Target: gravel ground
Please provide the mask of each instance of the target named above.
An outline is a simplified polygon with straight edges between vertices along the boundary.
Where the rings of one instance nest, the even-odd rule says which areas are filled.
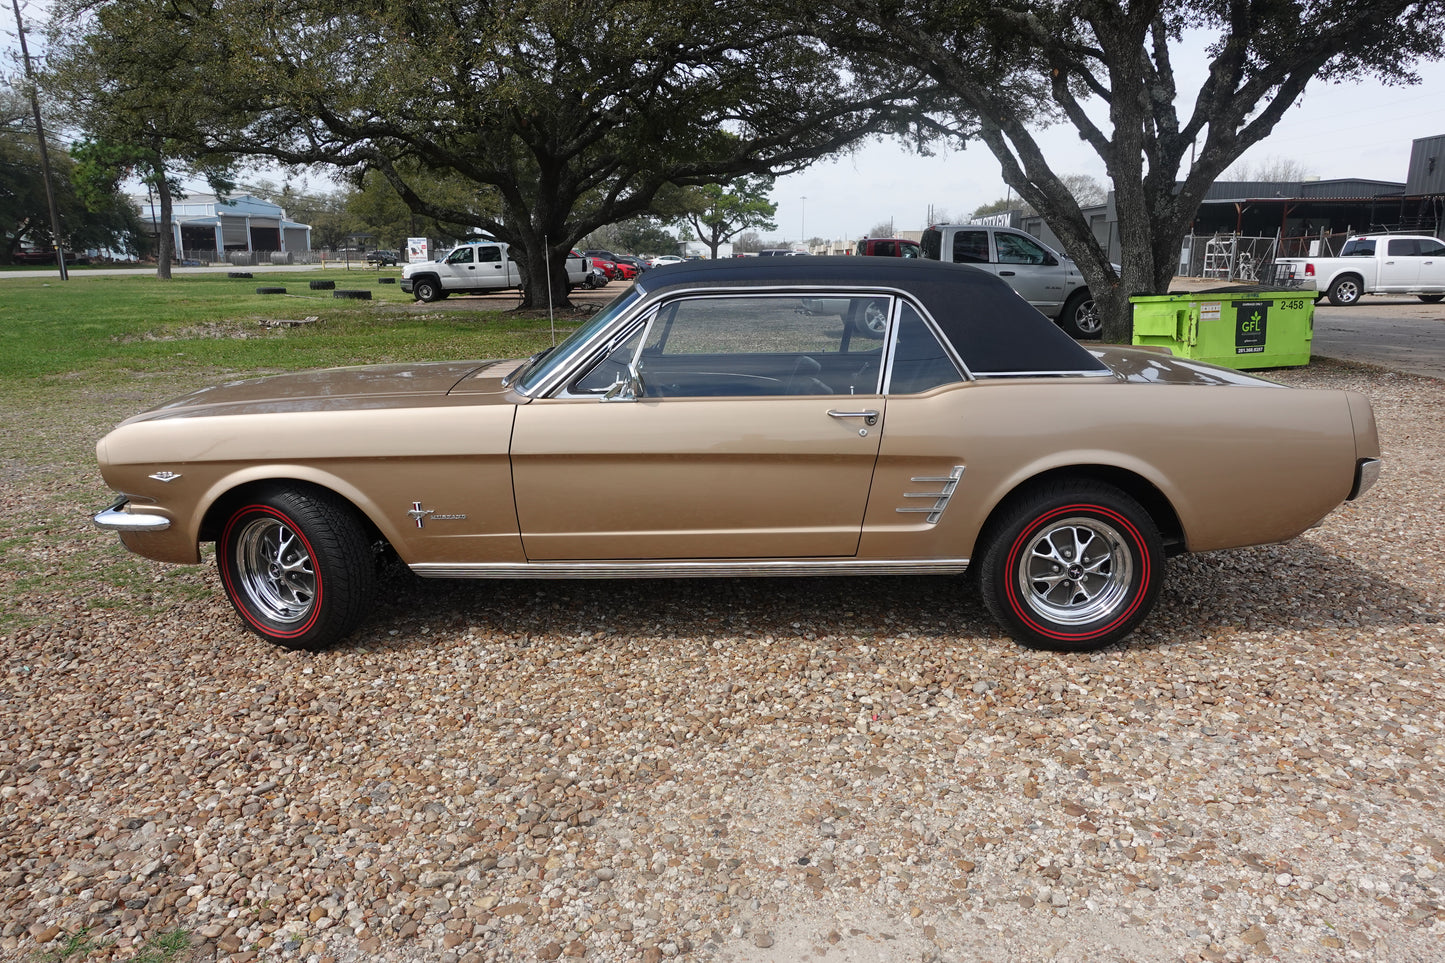
[[[436,961],[532,960],[919,961],[1439,960],[1445,957],[1444,567],[1445,383],[1326,362],[1277,377],[1297,385],[1359,388],[1374,399],[1388,464],[1377,489],[1292,544],[1173,560],[1157,612],[1126,644],[1082,657],[1030,652],[1004,639],[955,578],[437,584],[395,573],[372,621],[352,642],[320,655],[278,651],[239,629],[210,565],[176,569],[132,559],[83,516],[105,500],[86,453],[96,433],[141,404],[101,398],[66,424],[6,411],[5,434],[64,452],[60,470],[7,454],[0,507],[7,540],[0,584],[7,612],[0,644],[0,958],[37,961],[86,926],[98,948],[70,959],[131,959],[144,941],[179,927],[192,941],[175,960]]]

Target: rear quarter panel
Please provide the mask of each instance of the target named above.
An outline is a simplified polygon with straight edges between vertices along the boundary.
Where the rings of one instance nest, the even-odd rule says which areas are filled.
[[[1288,540],[1317,522],[1349,496],[1357,454],[1350,405],[1345,393],[1242,386],[1146,385],[1081,380],[978,381],[908,398],[890,398],[860,553],[868,557],[908,557],[924,554],[970,555],[989,515],[1002,501],[1041,474],[1074,466],[1102,465],[1129,471],[1148,481],[1168,499],[1179,518],[1188,550],[1200,551]],[[944,516],[935,527],[895,510],[907,503],[902,492],[920,490],[913,477],[945,475],[954,464],[966,469]]]

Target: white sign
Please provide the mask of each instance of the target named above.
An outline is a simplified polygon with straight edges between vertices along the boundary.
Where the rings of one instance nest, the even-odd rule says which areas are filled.
[[[408,250],[407,254],[409,263],[419,263],[432,260],[429,253],[429,242],[426,237],[408,238],[407,243]]]

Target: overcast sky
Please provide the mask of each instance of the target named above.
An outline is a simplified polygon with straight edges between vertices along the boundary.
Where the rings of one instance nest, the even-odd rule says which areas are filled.
[[[891,220],[898,231],[924,229],[931,204],[960,221],[978,207],[1006,196],[999,166],[983,143],[922,158],[893,142],[870,143],[853,154],[778,180],[772,197],[778,206],[776,237],[793,243],[804,237],[859,238],[876,225]],[[1352,177],[1404,182],[1413,139],[1445,133],[1445,64],[1433,63],[1420,67],[1421,84],[1413,86],[1386,86],[1371,82],[1337,86],[1318,83],[1310,85],[1300,103],[1289,110],[1268,138],[1245,155],[1244,163],[1259,163],[1273,158],[1297,162],[1310,174],[1326,179]],[[1086,174],[1105,182],[1104,165],[1069,125],[1037,134],[1052,168],[1060,174]],[[1187,74],[1181,68],[1181,90],[1191,99],[1198,88],[1184,86]]]

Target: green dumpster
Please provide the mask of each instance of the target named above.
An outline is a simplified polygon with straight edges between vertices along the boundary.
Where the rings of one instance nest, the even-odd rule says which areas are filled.
[[[1133,344],[1171,347],[1175,355],[1237,369],[1251,369],[1308,365],[1311,354],[1314,300],[1297,292],[1279,292],[1260,287],[1232,287],[1193,292],[1177,292],[1164,295],[1141,295],[1130,297],[1133,315]]]

